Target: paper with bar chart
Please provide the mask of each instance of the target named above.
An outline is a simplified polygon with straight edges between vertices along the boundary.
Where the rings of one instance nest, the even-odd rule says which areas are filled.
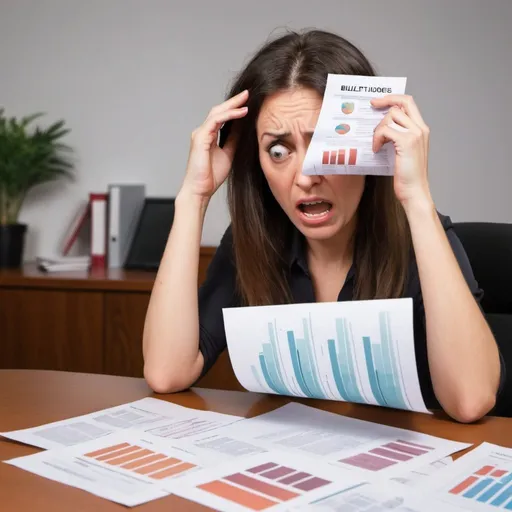
[[[359,174],[392,175],[394,171],[395,151],[392,143],[386,143],[376,154],[372,147],[375,129],[388,111],[388,108],[378,109],[372,107],[370,99],[388,94],[404,94],[406,85],[406,78],[396,77],[379,77],[339,75],[329,74],[318,120],[303,163],[303,173],[307,175],[336,174]],[[404,129],[395,123],[391,125],[397,129]]]
[[[277,451],[243,458],[211,468],[207,468],[185,477],[178,482],[169,482],[168,487],[174,494],[207,506],[216,510],[229,512],[265,510],[288,510],[293,505],[327,494],[334,488],[339,489],[341,482],[345,489],[361,484],[361,479],[339,469],[302,457],[296,457],[291,454]]]
[[[204,466],[214,464],[220,460],[233,460],[266,452],[283,451],[289,452],[298,457],[307,457],[319,462],[331,464],[353,473],[363,474],[367,479],[377,476],[406,478],[408,472],[414,469],[425,471],[425,466],[466,448],[471,445],[403,429],[347,417],[297,403],[289,403],[270,412],[206,433],[185,439],[179,446],[195,454]]]
[[[427,480],[423,482],[423,489],[430,493],[435,495],[444,502],[456,505],[465,510],[477,511],[512,510],[512,449],[499,446],[488,443],[483,443],[445,468],[437,472]]]
[[[419,386],[414,344],[412,298],[399,299],[298,304],[252,307],[228,308],[223,310],[228,350],[235,374],[241,384],[250,391],[369,404],[428,413]]]
[[[128,506],[133,506],[169,495],[166,484],[173,479],[181,478],[188,474],[201,468],[196,458],[191,454],[174,447],[160,439],[142,435],[135,431],[126,431],[113,434],[107,437],[91,441],[72,447],[54,449],[10,460],[4,462],[43,477],[84,490],[100,497]]]
[[[156,436],[177,439],[214,429],[220,426],[241,420],[243,418],[224,414],[187,408],[166,401],[148,397],[136,401],[85,415],[67,419],[40,426],[14,431],[0,433],[1,436],[41,448],[48,449],[71,446],[110,435],[115,432],[133,428],[148,432]]]

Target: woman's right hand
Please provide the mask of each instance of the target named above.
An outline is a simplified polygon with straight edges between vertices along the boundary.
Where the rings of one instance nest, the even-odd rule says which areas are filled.
[[[236,141],[234,136],[229,137],[223,148],[219,147],[217,143],[219,129],[225,122],[244,117],[247,112],[247,107],[243,106],[248,98],[248,91],[246,90],[218,105],[213,107],[203,124],[192,132],[190,150],[186,173],[182,189],[188,193],[206,200],[210,199],[215,192],[226,179],[230,171],[235,150]]]

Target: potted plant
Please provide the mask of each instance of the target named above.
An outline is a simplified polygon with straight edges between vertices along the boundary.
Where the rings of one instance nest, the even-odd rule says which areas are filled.
[[[20,266],[22,261],[27,225],[19,222],[20,211],[28,191],[37,185],[62,178],[72,176],[73,165],[69,158],[71,148],[59,141],[71,130],[64,127],[64,121],[60,120],[46,128],[36,126],[33,130],[29,127],[43,113],[37,113],[18,119],[14,117],[8,118],[4,115],[4,109],[0,109],[0,268]]]

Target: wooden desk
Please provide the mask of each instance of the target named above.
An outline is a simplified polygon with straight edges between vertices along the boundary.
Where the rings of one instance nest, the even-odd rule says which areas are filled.
[[[0,355],[0,369],[41,369],[71,371],[139,377],[143,377],[142,335],[145,316],[156,272],[128,271],[119,269],[91,272],[69,272],[47,273],[38,270],[35,264],[26,264],[20,269],[0,270],[0,320],[1,332]],[[198,285],[203,282],[207,269],[216,247],[201,247],[200,254]]]
[[[195,389],[175,395],[153,395],[143,379],[60,372],[0,370],[0,432],[25,428],[92,412],[149,396],[153,396],[188,407],[250,417],[272,410],[291,400],[283,397],[206,389]],[[490,417],[477,424],[467,425],[457,424],[443,416],[433,416],[373,407],[314,400],[297,400],[306,404],[340,414],[475,444],[486,441],[512,448],[512,419]],[[9,465],[0,463],[0,509],[8,511],[28,510],[47,512],[91,511],[100,512],[125,509],[123,507],[80,490],[51,481]],[[185,512],[208,509],[174,496],[170,496],[135,508],[143,512],[177,510]],[[37,452],[37,449],[0,438],[0,461]]]

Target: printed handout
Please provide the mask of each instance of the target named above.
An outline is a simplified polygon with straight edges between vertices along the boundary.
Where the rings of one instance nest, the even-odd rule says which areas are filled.
[[[340,174],[392,175],[394,171],[394,146],[387,142],[378,152],[374,152],[372,146],[375,128],[388,112],[387,108],[374,108],[369,101],[373,98],[393,94],[405,94],[406,78],[400,77],[384,77],[329,74],[319,117],[303,165],[303,173],[307,175]],[[393,123],[389,123],[398,129],[404,129]]]
[[[0,433],[1,436],[44,449],[48,449],[75,445],[109,435],[115,432],[133,428],[161,437],[177,439],[203,432],[237,421],[243,418],[224,414],[187,408],[162,400],[148,397],[140,400],[81,416],[67,419],[40,426],[14,431]]]
[[[399,299],[245,307],[223,309],[224,322],[230,359],[237,379],[249,391],[368,404],[428,413],[421,392],[417,370],[414,343],[412,298]]]
[[[55,481],[75,487],[126,506],[134,506],[169,495],[169,491],[165,489],[166,483],[174,479],[182,477],[190,472],[200,469],[199,463],[193,455],[172,447],[170,443],[151,436],[146,436],[133,430],[114,433],[109,436],[65,448],[58,448],[6,461],[6,463]]]

